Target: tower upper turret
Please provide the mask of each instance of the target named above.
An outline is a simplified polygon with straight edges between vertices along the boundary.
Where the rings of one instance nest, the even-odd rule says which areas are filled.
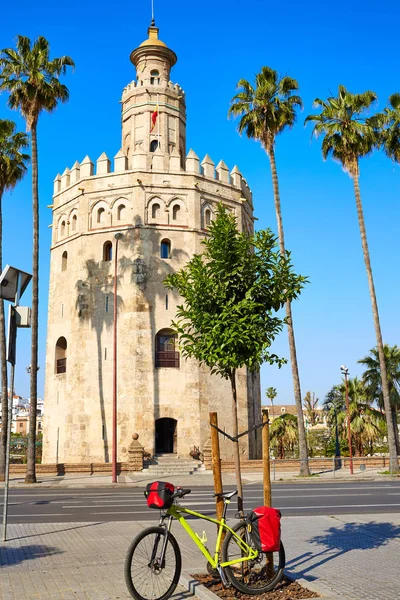
[[[128,159],[129,168],[145,165],[147,169],[160,170],[168,168],[170,155],[179,156],[183,169],[186,152],[186,110],[184,93],[180,86],[170,82],[170,71],[177,61],[177,56],[158,36],[159,31],[153,20],[148,30],[148,38],[131,52],[130,59],[136,69],[136,80],[125,88],[122,97],[122,148]],[[155,152],[158,155],[154,162]]]
[[[129,58],[136,68],[137,76],[137,81],[139,85],[152,85],[156,84],[166,86],[170,78],[170,71],[177,61],[177,55],[170,49],[158,37],[159,28],[156,27],[153,20],[148,30],[148,39],[141,43],[139,47],[133,50]]]

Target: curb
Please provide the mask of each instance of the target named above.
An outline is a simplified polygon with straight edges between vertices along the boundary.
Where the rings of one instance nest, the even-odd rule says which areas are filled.
[[[179,584],[200,600],[220,600],[220,597],[193,578],[188,570],[181,572],[180,580]],[[294,579],[303,587],[311,591],[319,594],[323,600],[349,600],[342,595],[332,595],[331,591],[322,584],[311,582],[301,578]],[[310,599],[305,598],[304,600],[318,600],[314,598]]]

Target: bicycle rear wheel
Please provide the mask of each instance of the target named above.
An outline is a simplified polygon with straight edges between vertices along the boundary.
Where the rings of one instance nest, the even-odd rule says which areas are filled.
[[[281,542],[279,552],[271,553],[267,553],[259,552],[258,558],[250,561],[239,562],[223,569],[227,577],[233,586],[239,591],[246,594],[256,595],[270,591],[281,581],[284,572],[285,560],[285,554],[283,545]],[[242,558],[246,555],[240,547],[239,542],[231,532],[227,532],[222,549],[222,562],[227,562]],[[247,544],[246,537],[247,522],[241,521],[231,529]]]
[[[151,527],[142,531],[133,541],[129,548],[126,558],[124,568],[125,581],[131,596],[137,600],[167,600],[173,593],[178,583],[181,571],[181,555],[178,543],[171,533],[169,533],[163,563],[161,564],[160,557],[165,537],[165,529],[161,527]]]

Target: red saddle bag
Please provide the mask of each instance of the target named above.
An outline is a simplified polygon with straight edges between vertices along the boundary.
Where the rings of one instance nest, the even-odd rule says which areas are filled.
[[[281,518],[281,513],[278,509],[262,506],[255,509],[248,515],[248,519],[251,523],[252,529],[251,533],[254,545],[257,550],[264,552],[275,552],[279,551],[281,538],[281,526],[280,522]]]
[[[166,509],[170,508],[173,502],[173,496],[175,489],[173,484],[166,482],[162,482],[159,481],[150,483],[146,487],[145,495],[148,507],[154,509]]]

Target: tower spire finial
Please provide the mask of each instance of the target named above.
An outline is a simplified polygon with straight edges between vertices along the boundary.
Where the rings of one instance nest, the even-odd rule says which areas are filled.
[[[151,0],[152,17],[151,22],[151,26],[153,27],[155,26],[154,9],[154,0]]]

